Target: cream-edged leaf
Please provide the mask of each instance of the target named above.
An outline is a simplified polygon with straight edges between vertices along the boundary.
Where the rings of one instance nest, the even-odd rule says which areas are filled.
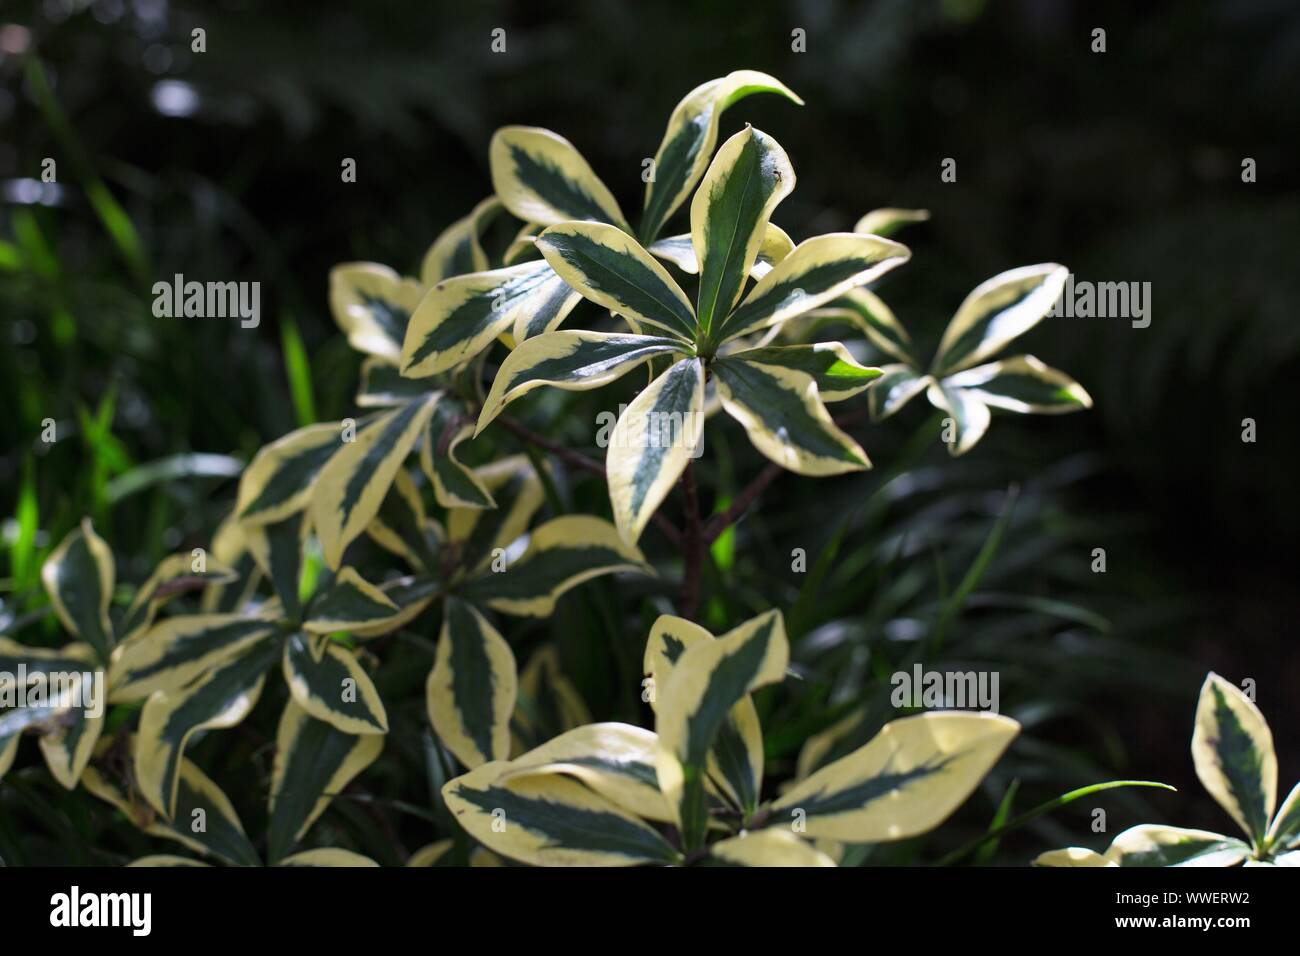
[[[422,378],[409,378],[402,375],[399,367],[391,362],[368,356],[361,365],[358,389],[354,399],[357,406],[365,409],[388,408],[418,400],[432,392],[439,392],[444,389],[445,381],[441,375]],[[336,424],[336,436],[339,428]]]
[[[1106,859],[1123,867],[1163,867],[1176,866],[1199,867],[1219,867],[1232,866],[1245,860],[1250,852],[1250,847],[1241,841],[1215,832],[1156,825],[1138,825],[1117,835],[1105,854]]]
[[[1211,671],[1203,684],[1198,704],[1192,741],[1192,752],[1198,777],[1207,790],[1257,845],[1261,845],[1276,806],[1277,764],[1271,731],[1257,706],[1238,688]]]
[[[927,387],[927,397],[933,406],[946,414],[942,435],[953,457],[963,455],[976,445],[986,432],[991,422],[991,414],[989,408],[976,393],[961,389],[946,387],[944,383],[931,380]]]
[[[697,642],[684,650],[664,684],[657,687],[656,727],[660,743],[656,772],[661,788],[673,809],[687,849],[693,849],[702,843],[708,822],[705,782],[707,760],[734,707],[754,689],[782,680],[790,656],[781,613],[772,611],[748,621],[715,640]]]
[[[303,624],[304,630],[313,633],[324,634],[380,624],[398,613],[400,608],[377,586],[367,581],[351,566],[341,568],[333,577],[327,588],[311,603]]]
[[[437,238],[423,257],[421,269],[421,282],[427,287],[449,277],[484,271],[488,268],[488,259],[481,243],[481,235],[489,223],[504,208],[499,200],[493,195],[479,202],[471,213],[452,224]]]
[[[841,342],[824,342],[814,344],[773,346],[751,349],[731,354],[728,359],[800,371],[812,377],[818,388],[818,394],[823,402],[836,402],[855,396],[868,388],[882,373],[879,368],[865,366],[857,362]]]
[[[239,521],[252,524],[265,523],[282,520],[305,507],[317,476],[333,454],[342,447],[342,423],[325,423],[307,426],[290,433],[260,449],[241,476],[235,510]]]
[[[647,183],[640,235],[644,241],[651,241],[658,235],[663,225],[684,202],[705,172],[717,141],[720,116],[728,107],[743,97],[760,92],[776,93],[802,106],[802,100],[778,80],[770,75],[750,70],[740,70],[697,86],[679,102],[670,116],[663,138],[654,158],[654,177]]]
[[[510,719],[515,707],[517,692],[517,672],[513,653],[503,637],[479,611],[463,600],[449,596],[444,603],[444,619],[435,656],[435,663],[426,683],[426,703],[430,721],[440,740],[466,767],[473,768],[494,760],[502,760],[510,755]]]
[[[377,862],[370,858],[358,853],[340,848],[325,847],[303,851],[284,858],[276,865],[284,867],[320,867],[343,868],[370,868],[380,866]]]
[[[282,667],[284,676],[294,701],[312,717],[330,724],[344,733],[360,735],[387,733],[388,727],[387,714],[376,688],[354,652],[322,635],[300,633],[291,636],[285,645]]]
[[[287,702],[278,726],[270,796],[269,857],[271,862],[281,861],[304,835],[337,794],[357,775],[377,759],[383,748],[383,735],[359,735],[347,734],[328,723],[313,718],[291,699]]]
[[[878,296],[864,288],[853,288],[811,313],[813,317],[829,320],[846,322],[860,331],[872,345],[887,355],[910,366],[917,364],[913,354],[913,346],[910,337],[893,312]]]
[[[153,623],[159,609],[178,595],[211,586],[220,586],[237,580],[239,576],[235,570],[208,556],[200,548],[171,555],[159,562],[154,571],[135,593],[130,604],[115,627],[122,643],[129,641],[133,635],[147,630]]]
[[[593,389],[614,381],[656,356],[688,354],[688,349],[678,340],[666,337],[584,331],[568,331],[560,330],[531,339],[516,347],[501,365],[480,413],[476,434],[481,431],[511,402],[537,388],[545,386],[574,391]]]
[[[109,616],[109,607],[115,583],[115,572],[112,553],[107,544],[94,531],[90,519],[86,517],[77,528],[69,532],[44,562],[41,571],[42,582],[58,617],[63,626],[76,637],[90,645],[102,659],[107,659],[115,639]]]
[[[414,310],[401,351],[401,373],[407,377],[424,378],[464,366],[484,352],[500,334],[516,329],[520,321],[529,336],[556,327],[582,297],[567,286],[546,261],[536,261],[443,280],[427,291]]]
[[[1077,411],[1092,407],[1092,399],[1081,385],[1064,373],[1046,365],[1032,355],[1021,355],[967,369],[947,377],[943,382],[944,388],[957,388],[973,393],[984,405],[1018,413],[1055,414]]]
[[[401,276],[389,267],[373,263],[347,263],[333,267],[329,279],[329,302],[334,317],[353,349],[393,362],[399,357],[411,314],[424,292],[420,283]]]
[[[270,617],[228,613],[214,614],[180,615],[167,618],[126,641],[115,650],[109,672],[111,699],[114,703],[142,701],[157,691],[176,691],[278,631],[276,621]]]
[[[800,474],[812,476],[833,475],[871,467],[867,455],[855,441],[835,425],[821,399],[815,379],[800,369],[744,360],[745,353],[714,361],[718,395],[726,412],[742,424],[754,445],[762,454],[783,467]]]
[[[870,211],[857,221],[853,229],[855,233],[871,234],[881,236],[889,236],[905,225],[927,221],[930,217],[929,211],[922,209],[882,208]]]
[[[697,456],[703,436],[704,388],[704,367],[700,359],[690,358],[676,363],[652,382],[626,408],[612,431],[606,460],[608,485],[615,522],[623,539],[633,544],[673,486],[691,458]]]
[[[445,802],[459,824],[475,839],[494,852],[523,863],[540,866],[629,866],[643,864],[669,864],[678,862],[681,856],[658,832],[608,799],[564,773],[534,772],[503,778],[512,768],[505,761],[488,763],[448,782],[442,791]]]
[[[1069,847],[1040,854],[1033,860],[1033,865],[1041,867],[1070,868],[1077,867],[1082,868],[1117,867],[1118,863],[1090,849],[1079,847]]]
[[[743,832],[738,836],[725,839],[710,845],[709,852],[712,859],[728,865],[751,867],[836,867],[835,861],[809,843],[796,836],[792,832],[772,829],[764,829],[750,832]]]
[[[1268,848],[1274,852],[1300,844],[1300,784],[1296,784],[1278,810],[1267,835]]]
[[[505,613],[520,616],[545,617],[550,615],[558,599],[569,590],[595,577],[620,572],[652,573],[644,556],[636,546],[625,541],[614,526],[604,519],[582,515],[564,515],[545,522],[529,533],[527,547],[517,559],[503,561],[499,570],[480,570],[477,576],[465,583],[458,592],[467,599]]]
[[[881,237],[849,233],[833,233],[810,238],[797,246],[758,282],[736,309],[715,325],[717,341],[724,341],[780,324],[829,302],[854,288],[871,282],[909,260],[911,253],[906,246]]]
[[[772,827],[801,822],[803,835],[860,843],[898,840],[929,831],[940,824],[966,799],[1000,757],[1020,729],[1015,720],[989,713],[955,712],[930,712],[892,721],[864,746],[810,775],[772,805]]]
[[[611,722],[586,725],[573,729],[514,759],[500,779],[509,780],[513,775],[539,771],[569,774],[626,811],[642,818],[657,821],[672,821],[673,814],[658,786],[656,770],[657,737],[653,732],[627,724]]]
[[[311,519],[328,565],[337,569],[348,544],[365,530],[376,515],[403,462],[424,430],[438,400],[437,394],[383,414],[359,429],[353,441],[344,443],[320,473],[311,501]]]
[[[747,694],[733,706],[718,730],[707,759],[706,767],[712,780],[735,808],[748,815],[757,807],[762,784],[764,764],[763,739],[758,715],[752,700]],[[645,649],[643,663],[645,678],[643,697],[648,696],[653,711],[659,710],[658,690],[666,685],[677,663],[687,648],[715,639],[710,632],[693,622],[671,615],[661,615],[652,625]]]
[[[794,242],[785,231],[773,223],[768,222],[756,257],[749,274],[756,281],[764,276],[794,249]],[[658,259],[668,262],[689,275],[698,275],[699,267],[690,233],[660,239],[648,247],[647,251]]]
[[[721,145],[698,187],[691,204],[691,237],[701,272],[696,314],[700,328],[708,332],[723,321],[737,301],[756,258],[773,210],[794,187],[796,175],[783,148],[769,136],[748,126]]]
[[[549,225],[574,220],[610,223],[626,231],[628,226],[615,199],[574,146],[562,136],[539,127],[507,126],[496,130],[489,147],[489,161],[495,193],[510,212],[521,220]]]
[[[881,367],[881,376],[872,383],[868,395],[868,404],[872,420],[881,421],[893,415],[914,398],[933,384],[933,380],[927,375],[918,371],[910,365],[900,364],[891,364]]]
[[[591,301],[641,325],[651,325],[689,341],[695,335],[695,316],[689,300],[664,267],[633,238],[614,226],[595,222],[569,222],[549,227],[536,239],[537,248],[560,277],[572,288]]]
[[[281,652],[281,641],[272,636],[254,643],[237,656],[226,661],[192,684],[175,691],[157,691],[149,698],[141,712],[134,758],[135,776],[139,790],[152,806],[169,819],[174,819],[180,768],[187,742],[197,731],[231,727],[242,721],[252,709],[260,695],[267,671],[274,665]]]
[[[1064,266],[1049,263],[1013,269],[995,276],[976,287],[963,301],[943,334],[932,368],[935,376],[945,376],[978,364],[1033,327],[1047,315],[1061,296],[1068,273]]]
[[[440,406],[431,420],[426,438],[420,450],[420,465],[433,487],[436,500],[444,508],[490,509],[496,506],[490,493],[473,470],[461,461],[457,454],[457,448],[475,437],[475,426],[470,422],[443,412]]]

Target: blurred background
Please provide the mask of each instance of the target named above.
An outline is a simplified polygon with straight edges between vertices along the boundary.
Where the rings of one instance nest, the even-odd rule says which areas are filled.
[[[917,401],[895,420],[853,429],[878,466],[874,473],[825,481],[779,478],[754,516],[714,548],[705,588],[710,623],[722,627],[774,602],[788,608],[804,687],[768,701],[773,768],[788,771],[803,737],[866,705],[859,741],[878,725],[881,684],[999,533],[933,666],[998,668],[1004,706],[1028,731],[957,826],[983,827],[1012,778],[1039,798],[1114,775],[1166,780],[1181,792],[1088,800],[1007,842],[995,859],[1015,864],[1054,844],[1104,842],[1087,831],[1089,807],[1108,807],[1110,835],[1137,821],[1229,828],[1195,778],[1188,748],[1197,693],[1206,670],[1254,681],[1278,746],[1282,787],[1300,778],[1296,475],[1300,368],[1300,168],[1295,159],[1300,71],[1300,8],[1287,0],[1204,0],[1134,4],[928,0],[550,4],[545,2],[262,4],[232,0],[6,0],[0,8],[0,553],[0,632],[40,602],[39,561],[84,513],[116,550],[120,580],[138,582],[166,552],[207,540],[233,495],[236,470],[262,444],[305,422],[349,415],[359,362],[328,315],[327,272],[341,260],[376,260],[411,274],[437,233],[490,192],[486,143],[497,125],[520,122],[556,129],[580,149],[628,211],[641,205],[641,160],[653,154],[674,103],[698,83],[740,67],[770,71],[799,93],[807,106],[756,96],[727,111],[723,137],[748,121],[777,137],[791,155],[799,185],[775,217],[795,238],[846,228],[876,206],[929,208],[933,219],[902,234],[915,256],[877,288],[928,355],[962,296],[982,280],[1013,266],[1058,260],[1083,280],[1151,282],[1150,327],[1114,318],[1049,318],[1019,344],[1085,384],[1096,408],[1064,419],[999,417],[976,451],[954,463],[939,444],[908,444],[930,415]],[[179,272],[188,278],[261,281],[263,323],[154,318],[150,286]],[[610,687],[605,636],[579,644],[580,604],[559,639],[597,717],[638,718]],[[705,466],[721,501],[762,466],[734,427]],[[557,437],[591,445],[590,414],[553,424]],[[806,548],[812,574],[790,573],[791,548]],[[357,182],[340,182],[342,159],[356,159]],[[957,182],[940,182],[943,159],[957,160]],[[41,182],[44,158],[57,160],[57,183]],[[645,630],[630,625],[625,642],[639,651]],[[1094,548],[1106,549],[1106,573],[1092,572]],[[45,420],[55,420],[59,442],[40,441]],[[490,51],[496,27],[506,30],[506,52]],[[1243,159],[1255,160],[1257,182],[1242,182]],[[1106,52],[1092,52],[1094,28],[1106,30]],[[792,51],[792,30],[806,31],[806,52]],[[206,31],[206,52],[191,51],[194,29]],[[1255,420],[1256,442],[1242,442],[1244,418]]]

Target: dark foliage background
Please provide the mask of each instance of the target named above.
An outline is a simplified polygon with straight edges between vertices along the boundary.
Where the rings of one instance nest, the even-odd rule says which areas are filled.
[[[1277,741],[1283,786],[1300,777],[1300,654],[1295,647],[1297,405],[1300,206],[1294,136],[1300,83],[1300,10],[1285,0],[1191,0],[1182,3],[948,2],[464,3],[265,4],[187,0],[7,1],[0,11],[0,396],[0,500],[5,513],[0,624],[39,604],[38,561],[82,514],[91,514],[119,557],[119,580],[139,581],[165,552],[205,540],[234,493],[226,459],[174,459],[190,451],[242,459],[302,421],[347,415],[358,364],[327,314],[326,275],[336,261],[371,258],[411,272],[436,234],[490,191],[485,149],[493,128],[512,121],[551,127],[575,142],[628,210],[641,202],[640,161],[653,153],[672,105],[696,83],[742,66],[773,72],[808,101],[802,109],[760,96],[726,114],[724,136],[749,120],[787,146],[800,182],[776,218],[795,238],[850,227],[864,211],[883,205],[930,208],[934,219],[904,235],[915,257],[880,290],[927,352],[965,292],[997,271],[1030,262],[1063,261],[1083,280],[1152,282],[1152,325],[1141,330],[1120,319],[1048,319],[1022,344],[1083,382],[1097,402],[1093,412],[1061,419],[999,419],[977,451],[955,464],[933,443],[897,481],[886,472],[927,415],[917,404],[897,421],[856,430],[879,470],[830,482],[781,477],[707,569],[708,622],[721,628],[773,602],[789,608],[806,686],[768,701],[773,767],[788,771],[801,736],[875,693],[975,557],[1014,482],[1021,490],[1005,540],[937,654],[1002,670],[1004,705],[1030,732],[954,828],[983,826],[1013,775],[1026,785],[1017,806],[1111,775],[1168,780],[1181,793],[1108,799],[1111,833],[1142,820],[1219,828],[1229,825],[1196,782],[1188,749],[1196,692],[1206,669],[1254,680]],[[598,717],[639,717],[612,674],[645,637],[634,601],[617,636],[575,595],[552,626]],[[262,281],[263,325],[154,319],[148,286],[179,271],[189,278]],[[241,814],[255,817],[264,785],[230,733],[203,742],[200,761],[233,795],[242,772]],[[1074,808],[1003,846],[997,860],[1015,864],[1047,846],[1086,838],[1087,809]],[[705,476],[724,498],[762,466],[734,429],[716,441]],[[591,445],[594,413],[619,401],[618,390],[533,423],[579,445]],[[380,771],[392,793],[427,801],[427,789],[397,761]],[[791,547],[826,556],[815,581],[789,573]],[[0,812],[35,813],[8,781],[0,786]],[[45,156],[58,158],[58,188],[37,183]],[[37,440],[45,418],[57,420],[62,440],[51,448]],[[33,842],[59,834],[59,820],[32,823]],[[401,817],[407,848],[432,837]],[[357,159],[358,183],[340,183],[341,158]],[[578,503],[599,510],[599,488],[575,488]],[[1089,572],[1092,548],[1107,549],[1107,574]],[[940,182],[942,158],[957,158],[958,182]],[[507,53],[489,51],[492,28],[507,29]],[[1092,28],[1107,29],[1107,53],[1090,52]],[[207,30],[207,53],[189,52],[194,27]],[[1242,158],[1257,160],[1258,182],[1241,182]],[[793,28],[807,30],[807,53],[791,52]],[[339,829],[362,828],[358,814],[338,810]],[[1245,417],[1257,421],[1257,443],[1240,440]]]

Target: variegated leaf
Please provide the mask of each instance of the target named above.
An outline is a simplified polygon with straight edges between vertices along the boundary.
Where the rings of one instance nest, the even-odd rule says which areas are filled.
[[[393,362],[398,359],[411,315],[423,293],[421,283],[404,278],[389,267],[373,263],[345,263],[331,269],[329,284],[330,306],[336,322],[346,335],[349,343],[355,350]]]
[[[340,848],[325,847],[303,851],[284,858],[277,865],[283,867],[320,867],[343,868],[370,868],[380,866],[375,860],[358,853]]]
[[[269,857],[272,862],[282,861],[342,789],[376,759],[383,749],[383,735],[352,735],[339,730],[330,724],[313,718],[291,699],[286,705],[278,726],[270,798]]]
[[[501,761],[488,763],[448,782],[441,793],[456,820],[470,835],[492,851],[519,862],[541,866],[622,866],[677,863],[682,857],[655,829],[566,774],[541,772],[518,774],[504,780],[512,765]]]
[[[482,572],[493,560],[499,549],[503,551],[521,536],[544,501],[544,493],[541,480],[526,455],[508,457],[475,470],[476,475],[498,504],[496,509],[454,509],[448,513],[448,539],[459,551],[462,563],[472,574]]]
[[[351,629],[351,636],[358,638],[370,638],[395,631],[407,625],[426,609],[440,593],[441,584],[438,579],[430,575],[413,575],[387,581],[379,587],[385,596],[397,606],[398,610],[396,614],[372,624],[356,624]]]
[[[442,407],[449,403],[442,403],[435,412],[420,452],[421,467],[433,486],[437,503],[446,508],[495,508],[495,503],[490,493],[472,469],[462,463],[456,455],[457,446],[473,439],[476,433],[474,424],[460,417],[459,410]]]
[[[1278,810],[1267,835],[1267,843],[1270,850],[1274,852],[1294,847],[1300,843],[1300,784],[1296,784]]]
[[[794,248],[794,242],[785,231],[769,221],[749,276],[757,281],[770,272],[775,265],[789,255]],[[657,258],[672,264],[685,273],[692,275],[698,274],[699,268],[691,235],[683,234],[658,240],[646,249]]]
[[[94,531],[89,518],[82,520],[79,527],[68,533],[43,564],[41,572],[42,581],[59,620],[68,631],[91,646],[106,661],[115,640],[108,612],[115,581],[115,572],[112,553],[107,544]]]
[[[367,534],[383,548],[401,557],[415,570],[437,570],[438,556],[447,535],[439,523],[427,517],[421,490],[412,477],[412,472],[403,469],[399,471],[375,518],[367,529]]]
[[[312,717],[330,724],[344,733],[360,735],[386,733],[388,729],[387,714],[377,690],[354,652],[322,635],[300,633],[291,636],[284,646],[283,672],[294,701]]]
[[[889,236],[907,224],[927,221],[930,217],[929,211],[922,209],[880,208],[869,212],[860,218],[852,230],[856,233],[871,234],[881,236]]]
[[[722,144],[702,180],[691,204],[691,236],[701,274],[696,314],[700,328],[708,333],[729,314],[741,293],[746,278],[752,268],[774,207],[794,188],[795,174],[783,149],[769,136],[749,126]]]
[[[1276,804],[1277,764],[1271,731],[1255,704],[1237,687],[1211,671],[1204,682],[1198,704],[1192,741],[1192,752],[1198,777],[1207,790],[1258,846],[1265,836]]]
[[[657,737],[655,733],[627,724],[610,722],[582,726],[569,731],[511,761],[508,769],[499,779],[506,781],[518,774],[535,772],[564,773],[577,779],[624,810],[644,819],[670,822],[675,818],[659,787],[656,769]]]
[[[248,524],[262,524],[283,520],[306,506],[318,475],[330,458],[342,445],[342,423],[322,423],[301,428],[260,449],[241,476],[235,510],[239,521]]]
[[[796,473],[814,476],[832,475],[871,467],[867,455],[855,441],[834,424],[819,395],[817,384],[812,376],[798,369],[748,361],[739,352],[737,356],[714,360],[713,369],[716,377],[718,394],[727,413],[743,425],[755,447],[769,459]]]
[[[435,664],[426,684],[426,701],[430,720],[440,740],[466,767],[474,768],[489,761],[508,758],[510,744],[509,721],[515,706],[517,690],[517,674],[514,656],[508,644],[480,612],[461,599],[448,597],[444,604],[444,621],[435,658]]]
[[[764,765],[763,739],[758,714],[751,698],[745,695],[732,707],[718,730],[707,760],[708,773],[734,807],[747,817],[757,808],[762,784]],[[686,649],[700,643],[714,641],[713,635],[702,627],[685,619],[670,615],[661,615],[652,626],[645,650],[643,664],[652,710],[659,711],[658,690],[666,685],[674,668]]]
[[[871,344],[884,353],[910,366],[916,366],[911,339],[890,308],[875,294],[864,288],[853,288],[810,314],[815,317],[846,322],[861,331]]]
[[[966,369],[942,380],[944,388],[959,388],[972,393],[985,405],[1019,413],[1056,414],[1077,411],[1091,407],[1092,399],[1081,385],[1064,373],[1046,365],[1031,355],[1022,355]]]
[[[831,301],[854,288],[871,282],[909,260],[911,253],[906,246],[880,237],[847,233],[836,233],[814,237],[800,244],[757,283],[739,306],[716,325],[715,340],[723,341],[752,333],[782,323]]]
[[[865,746],[811,774],[773,804],[771,826],[788,826],[793,820],[802,824],[802,835],[860,843],[899,840],[925,832],[939,825],[960,805],[994,765],[1020,729],[1015,720],[989,713],[959,712],[931,712],[891,721]]]
[[[772,611],[751,620],[713,641],[699,641],[682,652],[664,685],[657,685],[656,727],[660,746],[657,762],[658,782],[674,812],[687,850],[702,844],[708,823],[705,785],[706,761],[734,707],[756,688],[783,680],[790,653],[780,612]]]
[[[621,572],[651,572],[640,550],[620,537],[617,529],[606,520],[584,515],[565,515],[547,521],[529,533],[527,547],[517,559],[502,561],[502,570],[481,571],[458,590],[467,599],[505,613],[519,616],[546,617],[551,614],[558,599],[569,590],[594,577]]]
[[[1250,847],[1242,841],[1213,832],[1156,825],[1138,825],[1117,835],[1104,856],[1122,867],[1162,867],[1177,866],[1200,867],[1221,867],[1237,865],[1249,856]]]
[[[1090,849],[1079,847],[1069,847],[1043,853],[1034,859],[1033,865],[1041,867],[1076,868],[1117,867],[1118,863]]]
[[[1026,332],[1044,318],[1061,296],[1068,273],[1064,266],[1049,263],[1013,269],[995,276],[976,287],[964,300],[944,332],[932,368],[933,375],[944,376],[971,367],[990,357],[1014,339]]]
[[[195,852],[213,855],[236,866],[260,866],[261,861],[245,832],[234,806],[221,788],[189,759],[181,761],[174,823],[165,819],[139,797],[127,780],[120,782],[97,765],[108,742],[102,740],[96,751],[97,761],[85,769],[82,780],[86,790],[118,809],[132,823],[149,836],[177,841]]]
[[[606,460],[608,485],[615,522],[625,541],[635,543],[654,512],[667,495],[691,458],[696,456],[702,440],[704,401],[704,367],[699,359],[691,358],[676,363],[641,392],[621,415],[613,430]]]
[[[519,676],[518,696],[512,729],[529,741],[517,749],[525,750],[542,741],[592,722],[591,714],[577,689],[563,672],[555,644],[546,644],[534,652]]]
[[[823,402],[836,402],[855,396],[868,388],[882,374],[880,369],[863,365],[856,361],[843,344],[835,341],[805,345],[772,346],[747,350],[732,354],[729,359],[800,371],[812,377],[817,386],[819,396]]]
[[[481,235],[488,224],[503,208],[499,200],[494,195],[479,202],[471,213],[452,224],[436,239],[423,258],[421,269],[421,283],[427,287],[450,277],[488,270],[488,259],[481,243]]]
[[[966,390],[946,387],[943,383],[931,381],[927,388],[927,396],[932,405],[946,414],[943,436],[953,457],[963,455],[976,445],[986,432],[991,422],[991,414],[987,405],[974,393]]]
[[[528,336],[556,327],[582,297],[568,287],[546,261],[536,261],[444,280],[431,288],[418,304],[412,316],[401,353],[401,372],[405,377],[422,378],[446,372],[471,362],[500,335],[516,327],[516,321],[521,319]]]
[[[371,356],[362,361],[359,387],[354,400],[359,408],[386,408],[418,400],[430,393],[442,391],[445,383],[444,376],[434,376],[423,378],[409,378],[402,375],[397,365]],[[336,438],[339,430],[336,424],[335,432]]]
[[[709,845],[710,858],[729,865],[751,867],[836,867],[835,861],[808,843],[788,831],[765,829],[741,834]]]
[[[896,413],[915,397],[933,384],[933,380],[927,375],[908,365],[902,364],[892,364],[881,367],[882,376],[872,383],[868,396],[869,409],[873,421],[881,421]]]
[[[271,523],[245,526],[244,531],[250,552],[261,570],[271,582],[283,610],[283,617],[292,622],[298,622],[302,611],[299,589],[305,549],[310,525],[305,511]]]
[[[641,325],[651,325],[689,341],[693,339],[696,329],[695,316],[689,300],[664,267],[631,237],[616,227],[602,223],[569,222],[549,227],[537,239],[537,248],[560,277],[572,288],[588,299]]]
[[[567,390],[584,390],[597,388],[614,381],[656,356],[689,354],[688,348],[675,339],[665,337],[584,331],[554,331],[520,344],[502,363],[482,408],[475,433],[479,433],[512,401],[539,387],[546,386]]]
[[[112,702],[117,703],[145,700],[156,691],[176,691],[278,631],[277,622],[269,616],[261,617],[242,614],[199,614],[170,617],[125,642],[115,651],[109,674]]]
[[[653,241],[669,218],[684,202],[704,174],[717,141],[720,116],[729,106],[748,95],[761,92],[776,93],[800,105],[804,102],[783,84],[770,75],[750,70],[740,70],[698,86],[679,102],[671,115],[663,138],[654,158],[654,177],[647,183],[640,236],[644,242]]]
[[[489,146],[489,160],[495,193],[511,213],[521,220],[549,225],[572,220],[606,222],[630,231],[615,199],[574,146],[561,136],[540,127],[507,126],[496,131]]]
[[[141,712],[134,759],[135,777],[140,791],[147,801],[167,818],[174,819],[180,766],[188,740],[199,730],[234,727],[251,711],[260,695],[267,671],[274,665],[281,652],[282,641],[274,636],[258,640],[237,656],[227,660],[190,685],[175,691],[157,691],[149,698]]]
[[[158,610],[174,597],[187,592],[212,585],[227,584],[238,579],[237,573],[217,560],[191,552],[182,552],[165,557],[136,593],[115,629],[121,636],[122,643],[129,641],[133,635],[144,631],[152,625]]]
[[[337,569],[348,544],[366,529],[376,515],[403,462],[424,430],[438,400],[435,394],[377,417],[359,430],[354,441],[344,443],[320,473],[311,501],[311,520],[328,565]]]
[[[304,630],[318,634],[326,634],[337,631],[350,631],[356,628],[372,626],[386,621],[398,613],[399,608],[381,589],[367,581],[353,567],[343,567],[334,576],[328,587],[310,604],[303,626]]]

